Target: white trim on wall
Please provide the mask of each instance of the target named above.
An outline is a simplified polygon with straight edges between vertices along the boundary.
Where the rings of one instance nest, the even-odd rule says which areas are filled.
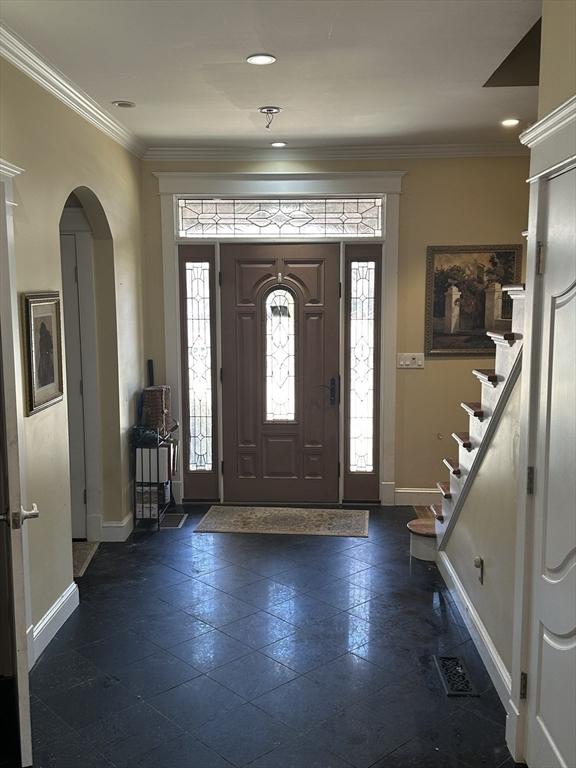
[[[30,628],[29,632],[31,636],[32,640],[33,653],[31,666],[35,663],[57,633],[79,605],[79,591],[76,583],[72,582],[47,611],[37,624]]]
[[[495,646],[488,631],[461,581],[446,552],[440,551],[437,556],[437,566],[454,599],[501,700],[510,716],[509,704],[511,692],[511,675]]]
[[[96,517],[100,517],[100,537],[98,540],[105,542],[123,542],[129,537],[133,529],[133,515],[130,511],[121,521],[104,521],[101,516],[93,516],[94,522],[88,519],[88,525],[96,525]]]
[[[382,278],[381,390],[380,465],[381,499],[383,504],[394,504],[396,353],[399,205],[403,171],[347,173],[228,173],[160,172],[153,174],[158,178],[161,203],[166,383],[171,387],[173,417],[179,421],[182,410],[180,374],[180,325],[178,267],[178,242],[195,242],[191,239],[178,239],[175,218],[175,200],[178,196],[211,197],[290,196],[371,195],[385,197]],[[177,504],[182,501],[183,452],[180,452],[178,472],[173,481],[173,491]],[[214,238],[216,243],[226,239]],[[383,242],[379,237],[374,242]],[[247,238],[248,243],[255,238]]]
[[[557,167],[571,161],[576,161],[576,146],[574,140],[574,123],[576,119],[576,94],[548,115],[521,134],[520,141],[531,149],[530,176],[529,182],[544,174],[549,177]]]
[[[271,149],[266,148],[210,147],[187,147],[153,146],[148,148],[144,154],[143,160],[153,162],[172,162],[176,163],[218,161],[302,161],[314,159],[329,160],[372,160],[495,157],[526,156],[527,152],[520,144],[488,144],[482,145],[460,144],[428,144],[424,145],[375,145],[353,146],[326,146],[302,148]]]
[[[4,25],[0,25],[0,55],[83,118],[129,151],[140,157],[144,154],[145,146],[142,141],[109,114],[93,99],[64,74],[52,65],[28,44]]]

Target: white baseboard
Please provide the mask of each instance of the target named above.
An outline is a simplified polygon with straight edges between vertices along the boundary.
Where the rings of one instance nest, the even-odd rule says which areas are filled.
[[[129,537],[133,529],[133,516],[130,511],[121,521],[103,521],[101,525],[101,530],[100,541],[107,542],[123,542]]]
[[[385,481],[380,483],[380,487],[381,491],[380,493],[381,505],[389,505],[393,506],[395,503],[395,485],[393,481]]]
[[[434,488],[395,488],[395,505],[400,506],[404,505],[421,506],[427,506],[437,503],[441,498],[440,492]]]
[[[471,636],[509,717],[517,716],[516,710],[510,707],[511,689],[511,675],[496,648],[486,628],[447,555],[443,550],[437,553],[437,565],[449,589],[466,624]]]
[[[54,603],[36,625],[29,628],[27,634],[29,643],[29,664],[32,666],[70,616],[79,605],[79,594],[77,584],[73,581]]]

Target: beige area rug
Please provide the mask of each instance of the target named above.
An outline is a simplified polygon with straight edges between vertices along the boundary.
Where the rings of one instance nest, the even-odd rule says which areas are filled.
[[[95,554],[98,548],[99,544],[94,542],[74,541],[72,542],[73,552],[73,576],[76,578],[82,577]]]
[[[224,532],[237,533],[307,535],[325,536],[368,537],[369,511],[363,510],[299,508],[280,507],[226,506],[211,506],[196,528],[194,532]]]

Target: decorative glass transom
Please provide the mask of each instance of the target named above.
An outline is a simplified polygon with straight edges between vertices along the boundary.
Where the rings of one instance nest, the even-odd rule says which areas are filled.
[[[271,290],[265,301],[266,325],[266,342],[265,363],[266,385],[266,421],[293,421],[295,417],[295,305],[294,298],[290,292],[282,288]]]
[[[352,261],[350,265],[350,382],[349,468],[351,472],[374,472],[374,406],[375,317],[375,284],[376,266],[375,262]]]
[[[257,238],[332,237],[361,238],[380,237],[382,233],[382,198],[325,198],[321,199],[230,199],[226,200],[208,199],[178,199],[178,235],[183,238],[246,237]]]
[[[212,366],[211,317],[210,294],[210,262],[187,262],[186,267],[186,300],[188,385],[189,425],[189,471],[211,471],[213,460]]]

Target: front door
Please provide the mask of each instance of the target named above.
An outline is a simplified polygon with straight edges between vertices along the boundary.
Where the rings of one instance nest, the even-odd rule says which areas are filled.
[[[535,334],[542,342],[538,387],[539,399],[532,415],[536,436],[534,520],[534,550],[530,668],[528,676],[528,723],[527,764],[536,768],[563,768],[576,765],[576,510],[576,360],[576,238],[575,234],[576,188],[576,170],[571,170],[547,182],[547,208],[544,212],[544,273],[541,278],[542,302],[541,328],[535,328]]]
[[[222,315],[223,465],[224,497],[226,501],[251,502],[334,502],[338,501],[339,451],[339,271],[340,249],[338,244],[228,244],[220,248]]]

